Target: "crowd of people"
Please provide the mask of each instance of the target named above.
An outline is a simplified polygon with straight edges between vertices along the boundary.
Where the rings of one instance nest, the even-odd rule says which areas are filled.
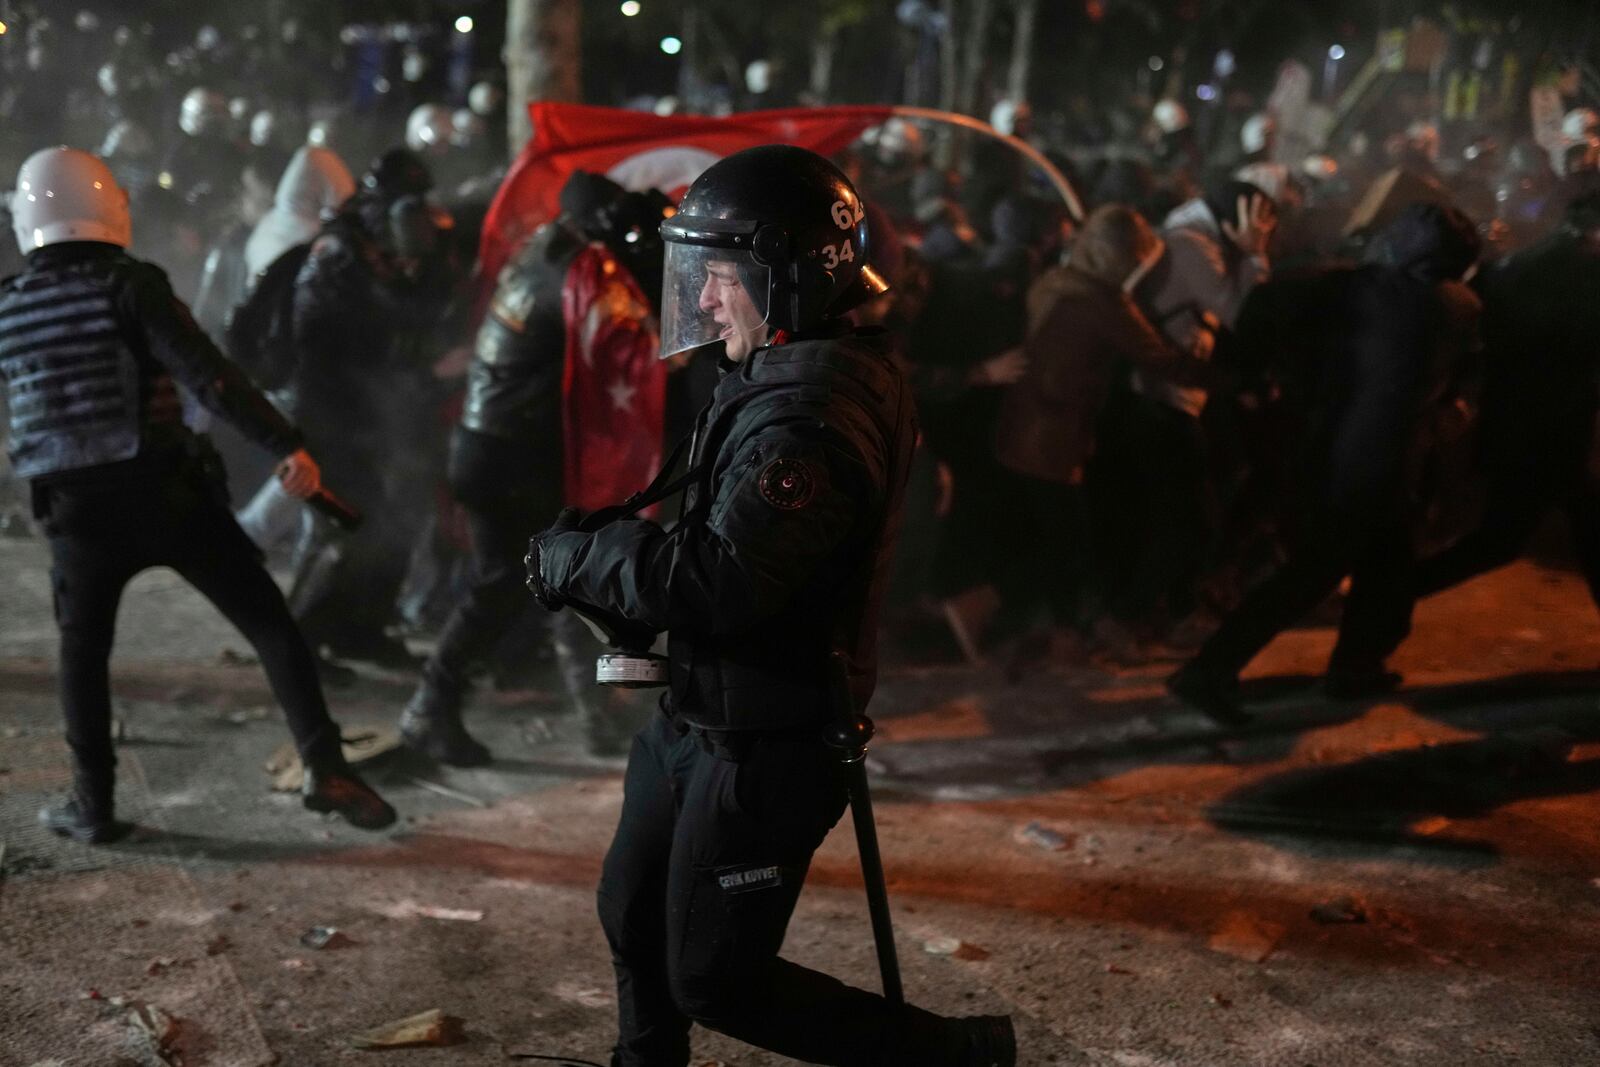
[[[1275,161],[1272,116],[1245,123],[1232,170],[1220,171],[1189,150],[1102,162],[1076,172],[1091,201],[1086,219],[1071,221],[1039,194],[911,164],[911,210],[922,238],[895,266],[927,447],[943,485],[920,589],[940,603],[969,653],[998,652],[1014,676],[1045,657],[1140,661],[1194,654],[1169,685],[1218,720],[1238,722],[1237,673],[1275,635],[1351,581],[1326,687],[1334,697],[1369,696],[1399,683],[1385,662],[1409,631],[1413,600],[1514,559],[1550,507],[1564,508],[1591,587],[1596,581],[1594,289],[1600,264],[1600,116],[1573,109],[1557,152],[1519,142],[1497,168],[1489,140],[1475,136],[1457,166],[1442,160],[1437,130],[1416,124],[1387,140],[1385,159],[1314,157],[1299,167]],[[999,610],[980,633],[962,597],[980,585],[998,591]]]
[[[1007,1017],[943,1017],[847,986],[777,956],[812,854],[862,786],[846,783],[877,674],[880,629],[893,654],[998,659],[1012,679],[1059,662],[1181,660],[1168,688],[1222,726],[1244,722],[1238,675],[1274,636],[1343,590],[1342,618],[1324,682],[1330,698],[1368,698],[1402,683],[1387,661],[1409,632],[1415,600],[1511,560],[1556,509],[1600,605],[1600,299],[1600,114],[1573,108],[1556,143],[1514,142],[1505,157],[1482,131],[1456,131],[1457,157],[1427,122],[1357,132],[1338,153],[1295,158],[1265,110],[1203,147],[1176,99],[1151,102],[1138,142],[1067,151],[1034,133],[1026,106],[1002,108],[1008,139],[935,138],[894,119],[831,160],[789,145],[754,146],[711,163],[679,201],[579,169],[550,193],[558,208],[490,271],[477,262],[484,213],[505,169],[485,130],[501,104],[494,83],[453,79],[462,108],[418,98],[353,123],[281,54],[299,30],[229,39],[211,27],[156,66],[144,34],[84,16],[67,28],[33,21],[0,113],[29,118],[15,186],[6,200],[20,261],[0,288],[0,377],[6,382],[9,457],[50,547],[73,790],[40,817],[56,833],[97,845],[119,839],[108,669],[119,597],[141,569],[169,565],[214,603],[255,648],[300,751],[304,806],[376,831],[398,815],[349,765],[322,693],[364,663],[418,675],[398,728],[407,746],[445,765],[478,766],[494,758],[464,717],[475,679],[550,663],[585,716],[595,752],[630,750],[625,803],[598,897],[619,981],[620,1031],[613,1064],[687,1063],[691,1021],[810,1062],[1010,1067],[1018,1055]],[[656,714],[630,738],[618,689],[596,696],[592,640],[618,681],[665,688]],[[1079,192],[1068,197],[1026,163],[1015,139],[1038,139]],[[407,50],[405,82],[426,85],[427,50]],[[288,570],[287,594],[260,563],[266,553]],[[48,145],[66,134],[100,151]]]
[[[1353,695],[1396,684],[1384,662],[1408,631],[1412,601],[1515,556],[1550,505],[1565,509],[1590,583],[1600,582],[1590,447],[1595,395],[1588,292],[1600,229],[1600,117],[1580,106],[1567,115],[1557,147],[1455,126],[1449,136],[1409,115],[1342,136],[1338,150],[1292,159],[1269,111],[1231,113],[1201,144],[1184,105],[1166,98],[1129,123],[1126,107],[1051,116],[1042,135],[1024,104],[996,120],[1046,151],[1071,179],[1084,210],[1077,218],[1012,148],[991,140],[946,143],[926,128],[892,120],[839,157],[868,199],[873,259],[894,287],[855,314],[895,330],[913,375],[922,433],[887,623],[893,647],[907,654],[999,658],[1013,678],[1048,661],[1195,658],[1172,678],[1178,693],[1231,722],[1236,674],[1269,638],[1351,579],[1328,689]],[[292,21],[273,33],[200,31],[192,44],[159,58],[147,31],[34,20],[0,109],[78,136],[105,160],[132,200],[134,253],[162,265],[198,322],[303,429],[330,487],[370,518],[353,534],[309,513],[226,426],[189,402],[190,419],[221,445],[246,533],[292,569],[289,602],[329,681],[349,677],[340,661],[421,667],[402,638],[443,634],[448,668],[431,663],[412,710],[459,706],[479,663],[508,679],[528,657],[507,576],[518,529],[563,500],[549,480],[510,516],[501,484],[483,481],[509,440],[549,471],[562,468],[558,377],[510,390],[522,408],[507,420],[492,413],[508,391],[504,303],[474,271],[480,225],[504,168],[502,95],[492,77],[455,91],[459,108],[425,96],[448,88],[424,40],[406,46],[396,86],[363,113],[328,72],[337,42],[308,40]],[[638,238],[663,212],[596,191],[563,217],[566,234],[624,254],[653,316],[659,268],[640,263]],[[661,455],[711,392],[715,357],[674,360]],[[524,252],[498,281],[511,301],[562,278]],[[461,599],[498,619],[462,647]],[[495,542],[495,595],[472,549]]]

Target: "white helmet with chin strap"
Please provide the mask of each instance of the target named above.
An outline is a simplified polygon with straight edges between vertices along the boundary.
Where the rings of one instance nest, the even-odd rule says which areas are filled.
[[[84,151],[62,146],[35,151],[21,166],[11,204],[14,231],[20,251],[25,255],[45,246],[71,241],[100,241],[126,248],[131,244],[131,222],[128,207],[128,196],[101,158]]]

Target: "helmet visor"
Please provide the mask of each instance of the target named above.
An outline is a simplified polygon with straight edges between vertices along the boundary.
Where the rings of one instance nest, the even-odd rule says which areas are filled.
[[[667,241],[666,245],[662,307],[661,357],[665,357],[720,340],[730,342],[744,353],[767,342],[769,270],[748,251]]]

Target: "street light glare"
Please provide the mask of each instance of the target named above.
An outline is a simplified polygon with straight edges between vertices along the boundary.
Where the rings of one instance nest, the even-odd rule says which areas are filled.
[[[682,48],[682,43],[679,38],[672,36],[668,36],[661,39],[660,44],[660,48],[665,54],[672,55],[678,54]]]
[[[1328,54],[1329,58],[1336,61],[1341,60],[1345,57],[1346,52],[1342,45],[1334,44],[1328,50]]]
[[[624,0],[620,8],[622,15],[626,17],[633,17],[638,15],[641,10],[641,3],[637,0]]]
[[[472,33],[474,26],[474,21],[471,16],[464,15],[457,18],[454,25],[457,32],[464,34]]]

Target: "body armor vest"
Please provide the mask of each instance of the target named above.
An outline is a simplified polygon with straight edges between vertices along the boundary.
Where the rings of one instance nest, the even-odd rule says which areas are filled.
[[[147,381],[117,315],[118,258],[31,270],[0,285],[0,374],[8,388],[11,460],[18,477],[36,478],[132,458],[139,452],[146,421],[181,422],[181,404],[171,377],[161,373]]]
[[[816,725],[832,720],[827,657],[836,649],[848,655],[856,711],[866,706],[876,682],[878,615],[888,585],[917,431],[914,405],[902,367],[890,354],[864,338],[801,341],[759,350],[721,382],[697,432],[690,465],[705,464],[700,483],[686,490],[683,522],[705,522],[720,481],[740,473],[729,469],[748,438],[768,428],[797,421],[821,426],[864,462],[881,496],[856,502],[864,512],[875,507],[877,522],[868,526],[779,614],[733,637],[673,629],[668,636],[672,713],[695,727],[716,730],[777,730]]]
[[[572,262],[588,241],[560,219],[541,227],[501,271],[489,310],[477,335],[474,356],[467,373],[467,394],[460,425],[475,432],[560,449],[562,440],[561,403],[566,340],[561,291]]]

